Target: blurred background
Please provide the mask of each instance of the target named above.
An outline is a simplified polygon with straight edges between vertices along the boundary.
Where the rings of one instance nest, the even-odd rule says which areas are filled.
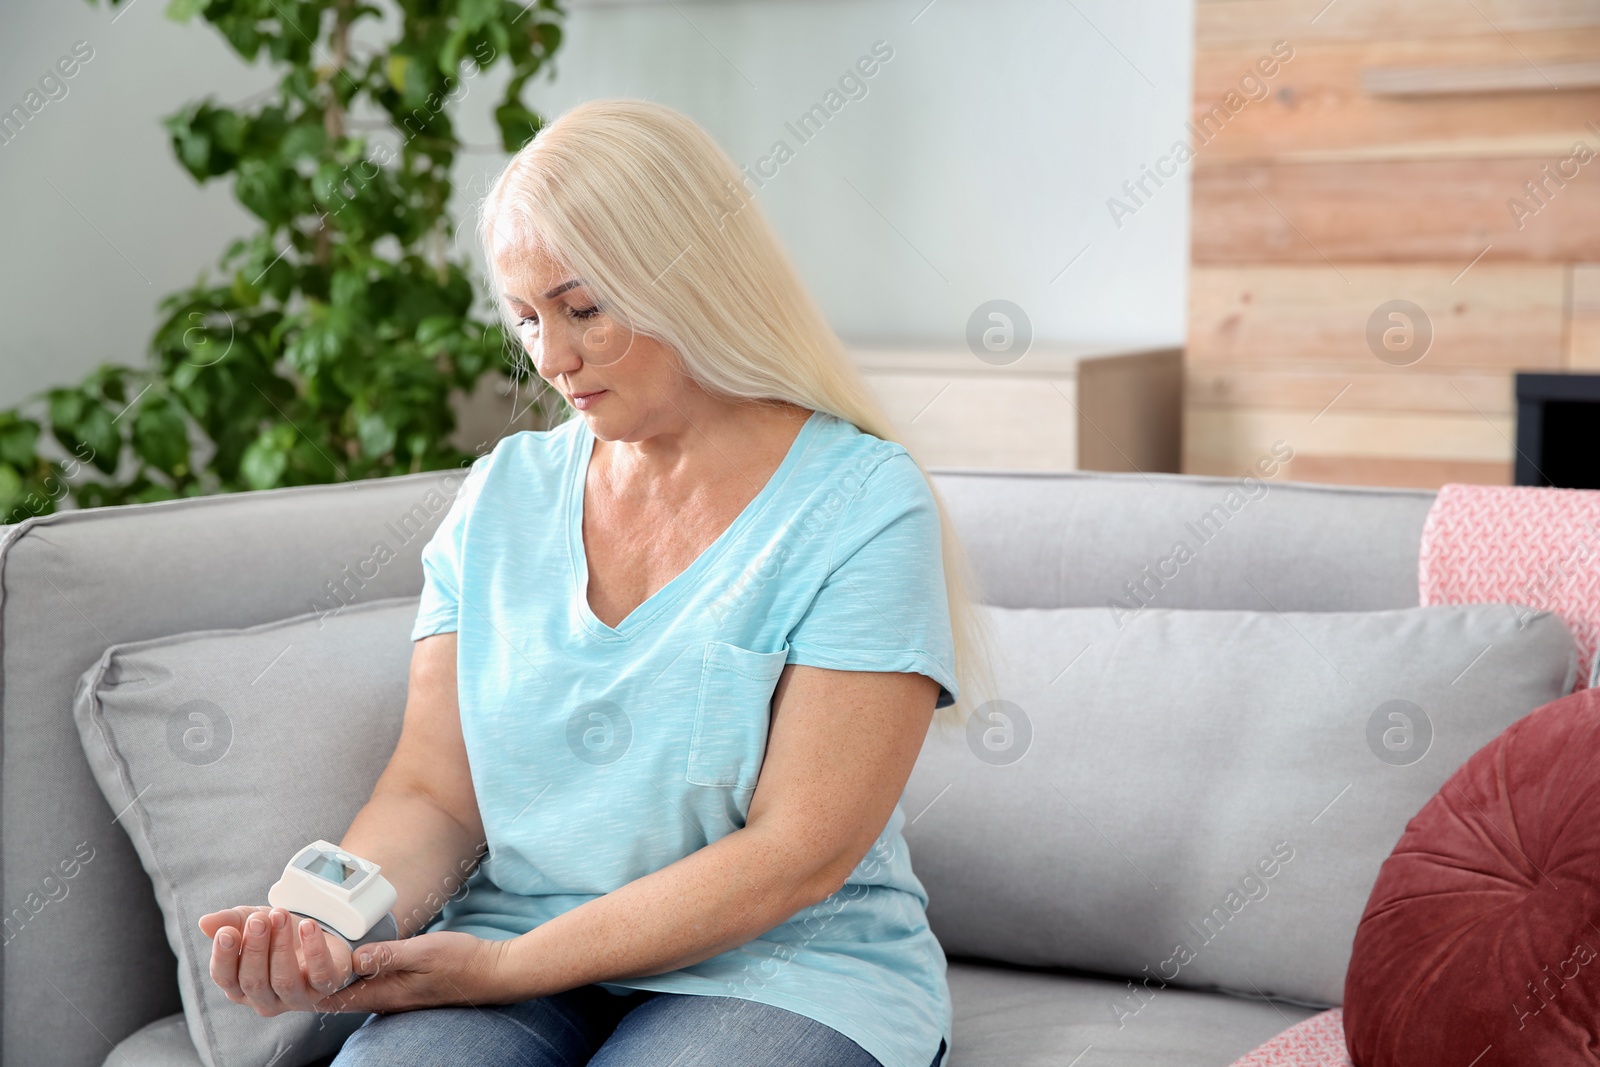
[[[0,522],[59,508],[435,469],[484,451],[498,436],[565,416],[512,376],[486,301],[472,221],[488,182],[539,122],[586,98],[627,95],[663,101],[702,122],[742,167],[808,283],[921,461],[932,467],[1144,470],[1430,488],[1452,481],[1600,487],[1600,165],[1600,0],[813,0],[450,2],[434,5],[250,2],[219,7],[200,0],[13,5],[0,18],[0,317]]]

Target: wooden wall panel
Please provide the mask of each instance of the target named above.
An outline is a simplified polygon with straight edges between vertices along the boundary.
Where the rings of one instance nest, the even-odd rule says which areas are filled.
[[[1474,413],[1508,416],[1515,412],[1511,378],[1503,371],[1476,371],[1422,374],[1407,368],[1297,367],[1190,363],[1184,384],[1192,407],[1221,408],[1299,408],[1314,418],[1317,412],[1338,408],[1372,411]]]
[[[1345,484],[1399,487],[1433,488],[1449,482],[1501,485],[1512,483],[1512,461],[1485,462],[1326,455],[1298,455],[1288,465],[1287,477],[1295,480]]]
[[[1508,485],[1511,481],[1513,420],[1510,416],[1389,414],[1329,412],[1313,419],[1306,412],[1268,409],[1226,412],[1195,409],[1187,413],[1185,472],[1238,477],[1278,442],[1285,442],[1295,451],[1282,476],[1291,480],[1408,487],[1434,488],[1449,480]]]
[[[1572,267],[1569,292],[1570,300],[1570,314],[1567,344],[1567,368],[1575,370],[1600,371],[1600,265],[1585,264]]]
[[[1194,266],[1190,273],[1189,366],[1218,363],[1278,367],[1333,364],[1366,371],[1405,370],[1414,374],[1473,368],[1561,368],[1566,268],[1547,265],[1479,265],[1452,281],[1460,269],[1453,265],[1347,266],[1337,272],[1322,264],[1227,267]],[[1425,311],[1434,331],[1431,349],[1408,368],[1391,367],[1376,356],[1366,340],[1369,320],[1379,306],[1396,299],[1410,300]]]
[[[1194,407],[1186,415],[1186,471],[1219,468],[1220,473],[1236,473],[1270,450],[1275,441],[1286,441],[1298,456],[1344,456],[1508,464],[1513,453],[1514,421],[1510,416],[1467,414],[1368,412],[1331,410],[1320,416],[1302,409],[1255,408],[1228,411]]]
[[[1334,262],[1434,261],[1459,264],[1459,271],[1492,244],[1486,259],[1556,262],[1592,258],[1600,243],[1600,158],[1599,154],[1562,187],[1545,177],[1544,166],[1558,167],[1562,160],[1530,158],[1311,164],[1247,164],[1198,167],[1193,175],[1192,256],[1195,263]],[[1524,183],[1543,179],[1548,193],[1541,207],[1527,195]],[[1507,204],[1515,197],[1531,212],[1519,218]],[[1600,137],[1590,137],[1591,147],[1600,154]]]
[[[1300,480],[1435,487],[1447,481],[1510,483],[1515,432],[1514,373],[1600,370],[1600,100],[1593,64],[1600,55],[1600,0],[1198,0],[1192,167],[1192,270],[1185,375],[1184,470],[1240,475],[1278,439],[1296,448],[1286,476]],[[1435,334],[1427,355],[1402,367],[1378,358],[1367,335],[1379,305],[1399,298],[1420,305]],[[1277,43],[1276,64],[1264,87],[1240,81]],[[1538,83],[1551,71],[1573,83],[1560,91]]]
[[[1270,41],[1281,38],[1306,39],[1447,37],[1496,30],[1504,33],[1592,26],[1600,22],[1600,0],[1331,0],[1199,0],[1196,7],[1196,38],[1200,49],[1228,43]]]
[[[1486,33],[1465,37],[1358,41],[1290,41],[1293,57],[1277,66],[1275,76],[1246,83],[1236,101],[1249,100],[1219,123],[1214,116],[1201,152],[1207,165],[1233,161],[1271,159],[1281,162],[1339,162],[1431,158],[1536,157],[1543,161],[1565,158],[1579,138],[1600,149],[1600,134],[1588,127],[1600,123],[1600,91],[1449,94],[1427,98],[1376,95],[1363,90],[1363,72],[1406,67],[1460,68],[1499,64],[1537,76],[1537,69],[1577,56],[1600,56],[1600,28],[1572,31],[1508,34]],[[1198,53],[1192,117],[1197,124],[1241,88],[1241,80],[1268,53],[1259,48],[1232,46]]]

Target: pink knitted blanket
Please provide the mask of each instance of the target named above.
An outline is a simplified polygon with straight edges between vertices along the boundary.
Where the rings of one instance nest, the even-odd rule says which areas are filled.
[[[1427,516],[1421,540],[1419,564],[1420,604],[1505,602],[1554,613],[1566,621],[1576,641],[1580,655],[1577,688],[1586,688],[1600,641],[1600,491],[1450,483],[1441,488]]]
[[[1281,1033],[1234,1063],[1231,1067],[1354,1067],[1346,1048],[1341,1009],[1333,1009],[1308,1018]]]

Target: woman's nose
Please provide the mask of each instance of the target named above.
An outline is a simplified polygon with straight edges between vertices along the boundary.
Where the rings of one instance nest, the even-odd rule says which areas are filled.
[[[583,364],[582,354],[575,338],[568,337],[562,334],[548,335],[542,329],[533,337],[529,352],[540,375],[548,380],[576,370]]]

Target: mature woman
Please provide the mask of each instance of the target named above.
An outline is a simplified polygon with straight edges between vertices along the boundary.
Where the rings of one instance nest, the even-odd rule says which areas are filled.
[[[402,735],[390,763],[339,846],[379,865],[396,890],[396,939],[358,946],[282,909],[242,907],[205,915],[214,981],[258,1014],[340,1010],[372,1013],[340,1052],[335,1065],[486,1065],[927,1067],[941,1063],[952,1037],[944,954],[925,921],[926,894],[907,857],[900,796],[935,711],[957,717],[958,680],[986,679],[964,562],[940,503],[915,460],[898,444],[727,157],[699,125],[661,105],[613,99],[571,109],[513,158],[484,202],[481,235],[498,304],[541,375],[579,414],[550,431],[512,434],[475,463],[428,546]]]

